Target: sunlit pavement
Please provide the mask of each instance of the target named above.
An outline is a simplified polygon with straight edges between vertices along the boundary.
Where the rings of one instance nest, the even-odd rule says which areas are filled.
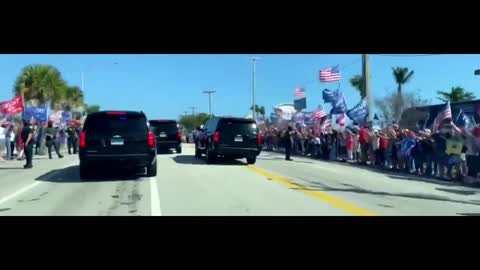
[[[408,176],[382,173],[338,163],[331,163],[297,157],[291,162],[285,161],[282,155],[268,152],[262,153],[254,166],[247,166],[244,160],[223,162],[207,166],[203,160],[194,158],[193,145],[183,144],[183,154],[165,153],[158,154],[158,176],[152,178],[125,172],[118,172],[99,175],[98,179],[83,181],[79,178],[78,165],[78,156],[74,155],[59,159],[55,156],[51,161],[44,156],[35,157],[33,169],[23,170],[24,161],[0,161],[0,215],[76,215],[107,216],[111,215],[134,216],[167,215],[341,215],[480,215],[480,189],[464,187],[448,183],[423,182]]]

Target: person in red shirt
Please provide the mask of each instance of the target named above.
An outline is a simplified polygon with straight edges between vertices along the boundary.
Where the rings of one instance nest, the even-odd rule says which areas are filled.
[[[386,152],[388,148],[388,141],[389,139],[387,135],[382,132],[380,132],[379,135],[379,149],[380,165],[385,167],[386,165]]]
[[[369,144],[368,146],[369,140],[369,129],[365,127],[359,130],[359,141],[361,152],[361,163],[362,165],[366,165],[367,164],[368,154]]]

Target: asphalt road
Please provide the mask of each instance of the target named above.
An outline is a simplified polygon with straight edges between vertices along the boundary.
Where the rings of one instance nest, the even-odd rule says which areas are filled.
[[[193,146],[184,144],[183,153],[179,155],[172,153],[158,155],[158,175],[154,178],[118,171],[102,175],[93,180],[82,181],[79,177],[77,156],[66,156],[62,159],[47,160],[45,156],[35,157],[33,170],[24,170],[22,161],[0,161],[0,215],[70,215],[107,216],[192,215],[196,216],[213,215],[364,215],[480,215],[480,189],[471,188],[423,179],[414,179],[410,176],[381,173],[344,164],[324,162],[295,157],[293,162],[284,161],[282,156],[274,153],[261,153],[255,166],[247,166],[244,161],[221,162],[207,166],[204,161],[194,158]]]

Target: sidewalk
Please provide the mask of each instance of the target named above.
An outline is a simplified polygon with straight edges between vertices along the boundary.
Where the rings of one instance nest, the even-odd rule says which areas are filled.
[[[464,177],[463,182],[458,182],[446,180],[439,179],[435,177],[431,176],[427,176],[410,173],[405,172],[396,170],[389,170],[384,168],[373,166],[366,165],[361,165],[357,164],[353,161],[341,162],[343,161],[328,161],[326,160],[313,158],[308,156],[298,155],[292,155],[292,158],[302,158],[310,160],[314,160],[318,162],[332,163],[333,162],[340,165],[354,167],[371,171],[379,173],[386,173],[396,175],[406,180],[413,180],[417,181],[433,183],[438,184],[445,184],[455,186],[455,185],[469,187],[480,188],[480,179],[476,179],[471,177]],[[262,152],[266,152],[279,154],[284,154],[284,151],[273,151],[262,149]]]

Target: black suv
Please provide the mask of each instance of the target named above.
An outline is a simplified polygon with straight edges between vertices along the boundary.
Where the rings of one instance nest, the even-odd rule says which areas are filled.
[[[204,153],[208,164],[213,163],[218,156],[222,156],[228,159],[235,159],[246,158],[248,164],[254,164],[256,161],[256,157],[261,153],[262,138],[257,127],[255,121],[242,118],[217,117],[209,120],[198,134],[195,140],[195,157],[200,158]]]
[[[156,176],[157,172],[156,145],[154,135],[148,129],[146,116],[143,112],[121,111],[104,111],[89,114],[86,119],[83,129],[80,135],[79,145],[80,171],[80,177],[84,179],[90,178],[93,170],[92,167],[103,168],[127,168],[132,169],[142,167],[146,167],[147,171],[147,176]]]
[[[156,141],[157,149],[160,150],[164,150],[175,149],[177,153],[182,153],[181,141],[182,143],[182,132],[179,127],[177,121],[173,120],[149,120],[150,130],[154,133]]]

